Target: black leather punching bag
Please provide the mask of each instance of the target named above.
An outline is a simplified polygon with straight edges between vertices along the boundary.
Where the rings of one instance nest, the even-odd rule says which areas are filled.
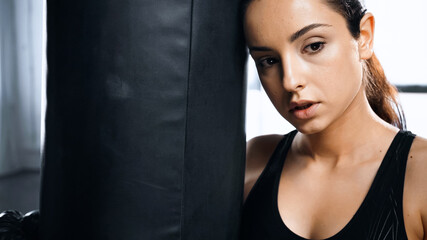
[[[245,57],[238,0],[200,0],[184,1],[162,0],[74,0],[47,0],[47,37],[48,65],[46,134],[42,175],[40,239],[142,240],[215,240],[238,239],[239,216],[242,198],[245,141],[244,134],[244,69]]]

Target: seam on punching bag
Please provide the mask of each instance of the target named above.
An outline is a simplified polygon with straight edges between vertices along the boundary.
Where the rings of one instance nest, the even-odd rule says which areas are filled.
[[[188,119],[189,99],[190,85],[191,65],[192,43],[193,21],[194,0],[190,0],[190,18],[189,35],[189,39],[188,62],[187,82],[186,109],[185,126],[184,147],[184,151],[182,167],[181,191],[181,206],[180,229],[180,240],[182,240],[183,231],[184,217],[184,208],[185,184],[185,165],[187,154],[186,155],[187,149],[187,139]]]

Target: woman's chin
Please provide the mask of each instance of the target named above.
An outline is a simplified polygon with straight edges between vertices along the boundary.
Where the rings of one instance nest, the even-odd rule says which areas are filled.
[[[299,132],[303,134],[308,135],[316,134],[324,130],[325,128],[318,124],[316,124],[312,122],[306,122],[308,123],[300,124],[292,124]]]

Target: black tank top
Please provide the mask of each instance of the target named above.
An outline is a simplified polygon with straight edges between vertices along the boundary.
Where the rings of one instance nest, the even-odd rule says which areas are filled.
[[[402,201],[403,197],[403,188],[405,176],[406,164],[410,148],[415,135],[407,131],[400,131],[393,140],[380,166],[365,198],[357,211],[345,227],[332,237],[326,239],[331,240],[407,240],[403,217]],[[242,240],[308,240],[295,234],[284,224],[279,213],[277,202],[278,187],[281,173],[286,155],[297,132],[295,131],[289,133],[280,141],[267,165],[252,189],[243,207],[242,226]]]

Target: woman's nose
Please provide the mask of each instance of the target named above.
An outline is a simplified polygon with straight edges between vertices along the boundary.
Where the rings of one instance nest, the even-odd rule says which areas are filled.
[[[302,90],[305,86],[305,83],[303,75],[301,69],[301,63],[299,63],[298,59],[295,58],[291,56],[287,56],[282,62],[282,85],[284,89],[288,92],[294,92]]]

